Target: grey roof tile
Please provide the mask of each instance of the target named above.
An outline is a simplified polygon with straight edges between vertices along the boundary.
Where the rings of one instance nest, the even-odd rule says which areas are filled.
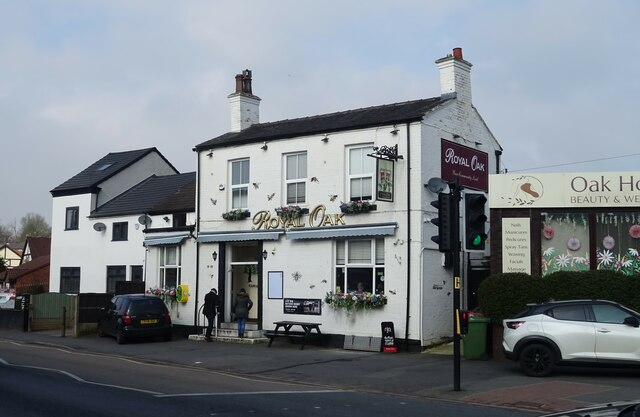
[[[188,212],[195,212],[195,190],[196,176],[194,171],[189,173],[163,176],[151,176],[130,189],[94,210],[91,214],[92,218],[108,217],[139,214],[154,214]]]
[[[158,153],[168,164],[172,166],[157,149],[155,147],[143,149],[112,153],[108,154],[68,180],[51,190],[51,193],[54,197],[64,195],[91,192],[95,192],[98,185],[152,152]]]
[[[442,97],[438,97],[352,110],[302,118],[255,124],[239,132],[230,132],[204,142],[196,146],[193,150],[200,151],[220,147],[272,140],[326,133],[421,120],[428,112],[453,97]]]

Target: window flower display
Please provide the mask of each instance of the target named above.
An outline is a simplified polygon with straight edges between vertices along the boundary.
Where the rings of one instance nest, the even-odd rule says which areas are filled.
[[[348,311],[368,309],[375,309],[383,307],[387,302],[387,297],[382,293],[375,294],[368,292],[353,291],[348,293],[334,292],[328,292],[325,297],[324,302],[336,309],[343,309]]]
[[[167,304],[172,303],[176,301],[177,293],[175,287],[150,287],[146,292],[146,294],[154,295],[160,298]]]
[[[367,200],[357,200],[346,203],[342,203],[340,206],[341,212],[347,214],[366,213],[373,210],[376,210],[377,206],[373,204]]]
[[[231,221],[244,219],[249,217],[251,213],[247,210],[238,208],[224,213],[222,214],[222,218],[226,220],[231,220]]]
[[[290,205],[286,206],[275,208],[275,211],[278,217],[285,221],[291,220],[295,220],[301,217],[304,211],[300,206],[294,205]]]

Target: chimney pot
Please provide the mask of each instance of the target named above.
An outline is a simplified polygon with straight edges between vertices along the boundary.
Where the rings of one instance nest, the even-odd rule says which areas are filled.
[[[243,90],[243,77],[241,74],[237,74],[235,77],[235,93],[241,93]]]
[[[453,49],[453,54],[454,58],[461,59],[463,59],[462,48],[460,47],[458,47]]]

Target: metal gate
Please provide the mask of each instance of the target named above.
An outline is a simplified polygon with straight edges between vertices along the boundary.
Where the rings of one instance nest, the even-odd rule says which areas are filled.
[[[44,293],[31,295],[29,317],[29,330],[32,331],[72,329],[75,325],[74,321],[76,315],[74,310],[75,302],[75,296],[59,293]]]

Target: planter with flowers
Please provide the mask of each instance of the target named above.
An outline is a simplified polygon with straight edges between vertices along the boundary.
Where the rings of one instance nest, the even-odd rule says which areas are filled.
[[[160,298],[167,304],[172,304],[176,301],[177,293],[175,287],[166,287],[159,288],[161,287],[152,287],[147,290],[146,294],[154,295]]]
[[[376,309],[381,308],[387,304],[387,297],[382,293],[375,294],[368,292],[363,292],[354,291],[347,293],[335,292],[328,292],[323,301],[335,309],[343,309],[347,311]]]
[[[229,211],[222,214],[222,218],[226,220],[234,221],[235,220],[241,220],[250,217],[250,213],[248,210],[242,209],[236,209]]]
[[[378,208],[375,204],[371,204],[371,202],[367,200],[359,200],[355,201],[351,201],[346,203],[342,203],[340,206],[341,212],[347,214],[351,214],[366,213],[370,211],[374,211]]]
[[[284,221],[291,221],[299,219],[302,215],[308,213],[308,208],[302,208],[296,205],[287,205],[289,206],[276,207],[275,211],[278,217],[279,217]]]

